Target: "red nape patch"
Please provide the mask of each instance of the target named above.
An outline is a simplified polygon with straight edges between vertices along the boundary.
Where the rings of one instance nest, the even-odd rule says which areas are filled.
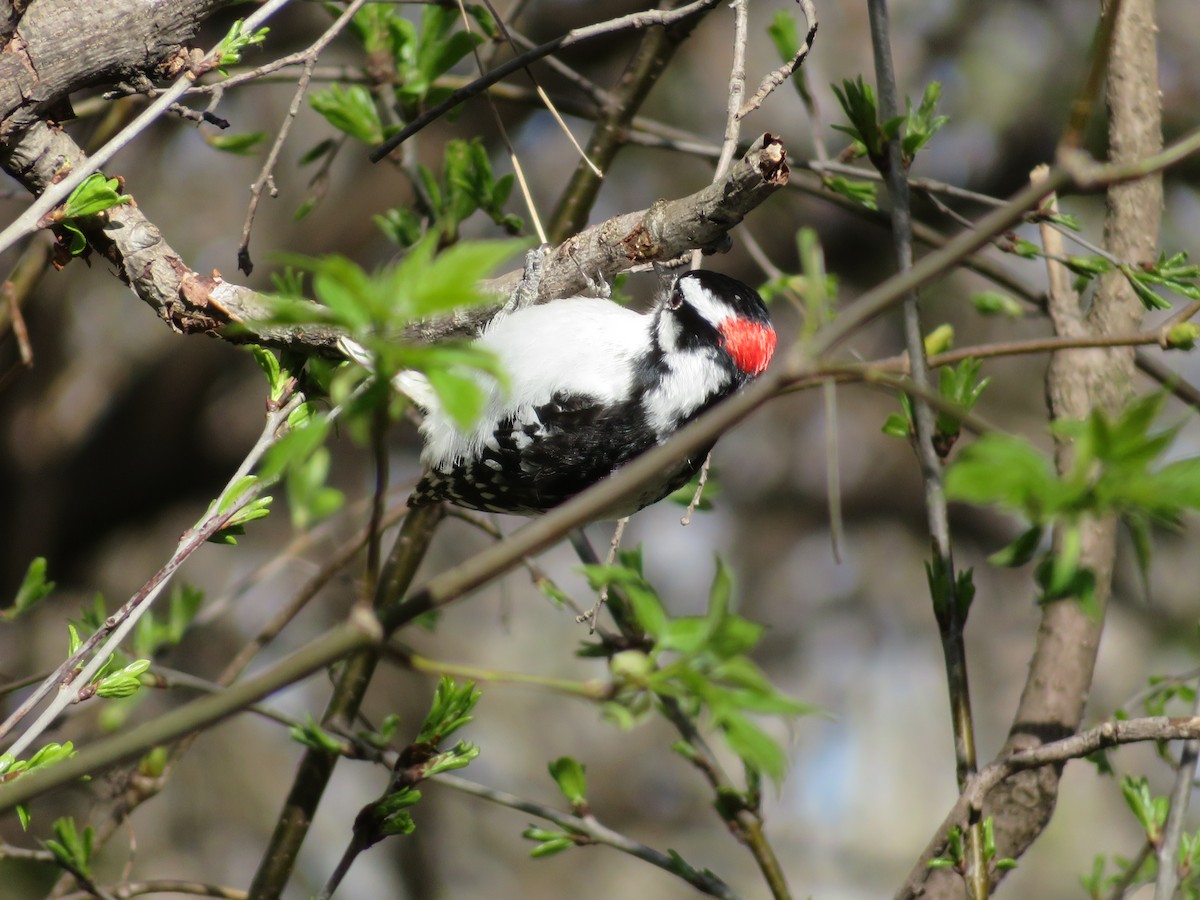
[[[765,370],[773,355],[776,345],[776,334],[771,326],[741,318],[733,317],[722,322],[719,329],[724,341],[725,348],[739,368],[751,376],[757,376]]]

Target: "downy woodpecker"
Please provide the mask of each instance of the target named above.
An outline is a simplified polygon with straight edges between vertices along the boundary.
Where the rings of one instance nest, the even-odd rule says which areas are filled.
[[[425,378],[415,372],[401,377],[403,388],[425,412],[421,431],[426,444],[421,458],[428,470],[408,500],[410,507],[446,501],[475,510],[527,515],[541,513],[570,498],[654,446],[762,373],[773,355],[777,339],[759,294],[734,278],[707,271],[692,271],[677,277],[666,297],[643,315],[602,298],[574,297],[522,309],[493,320],[476,342],[494,353],[508,377],[507,389],[489,380],[483,414],[467,432],[459,429],[439,405]],[[660,479],[603,517],[616,519],[652,504],[688,482],[707,456],[711,444],[663,473]]]

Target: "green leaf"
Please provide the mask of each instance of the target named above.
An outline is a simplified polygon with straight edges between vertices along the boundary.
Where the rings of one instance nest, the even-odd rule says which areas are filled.
[[[119,671],[105,676],[96,682],[96,694],[101,697],[112,699],[122,698],[131,696],[138,692],[142,686],[141,676],[150,666],[150,659],[140,659],[131,663]]]
[[[1021,258],[1032,259],[1040,257],[1042,253],[1041,247],[1023,238],[1016,238],[1013,242],[1011,251]]]
[[[613,566],[589,566],[582,567],[592,588],[597,590],[606,585],[618,587],[624,593],[630,604],[635,619],[642,630],[651,638],[662,638],[667,628],[667,614],[657,594],[641,575],[627,565]]]
[[[77,256],[83,253],[87,246],[87,241],[86,237],[81,230],[68,221],[61,226],[66,233],[67,239],[67,248],[70,255]]]
[[[460,740],[451,750],[436,755],[421,766],[421,774],[424,779],[446,772],[464,768],[479,755],[480,751],[477,745]]]
[[[392,208],[379,215],[373,215],[372,220],[388,240],[400,247],[408,248],[418,242],[422,235],[423,229],[421,219],[411,210],[407,208]]]
[[[548,763],[548,770],[564,797],[573,808],[581,808],[587,805],[586,795],[587,791],[585,768],[582,764],[573,758],[564,756]]]
[[[484,409],[487,401],[487,394],[473,376],[446,369],[430,369],[426,373],[442,407],[460,428],[467,430],[478,420]]]
[[[1112,264],[1105,258],[1098,256],[1071,256],[1061,261],[1069,270],[1075,274],[1089,279],[1112,271]]]
[[[1018,567],[1024,565],[1030,561],[1039,548],[1044,534],[1044,528],[1041,524],[1031,526],[1006,547],[988,557],[988,562],[999,567]]]
[[[345,502],[344,492],[326,485],[332,457],[327,447],[322,446],[317,448],[307,460],[298,462],[289,468],[286,484],[287,493],[293,526],[299,531],[306,530],[339,510]]]
[[[575,842],[570,837],[560,836],[544,841],[530,851],[531,858],[542,858],[554,855],[575,846]],[[527,830],[522,836],[530,837],[532,830]]]
[[[1039,521],[1043,511],[1059,508],[1062,492],[1052,465],[1048,459],[1022,439],[998,433],[988,433],[964,449],[946,471],[945,488],[947,498],[982,505],[996,505],[1026,514],[1035,521]]]
[[[1151,844],[1156,846],[1161,839],[1162,829],[1166,819],[1167,797],[1156,797],[1151,794],[1147,779],[1143,776],[1135,778],[1127,775],[1122,779],[1121,790],[1126,803],[1134,814]]]
[[[844,80],[840,88],[836,85],[831,86],[850,124],[846,126],[834,124],[833,128],[850,136],[880,170],[886,166],[886,150],[887,138],[884,127],[879,124],[877,104],[873,87],[865,82],[860,74],[854,81]]]
[[[346,749],[343,741],[322,729],[310,713],[306,713],[304,724],[290,726],[289,731],[292,740],[312,749],[332,754],[341,755]]]
[[[1081,231],[1081,227],[1077,218],[1072,215],[1059,212],[1052,212],[1048,211],[1043,214],[1045,220],[1059,225],[1077,233]]]
[[[977,311],[983,315],[1001,315],[1011,318],[1022,318],[1025,313],[1024,307],[1015,299],[1005,294],[991,291],[982,291],[971,294],[970,300]]]
[[[878,186],[876,182],[852,179],[839,175],[822,175],[822,184],[828,189],[872,211],[878,210]]]
[[[150,658],[165,648],[178,645],[198,612],[204,600],[204,593],[193,586],[176,582],[165,605],[161,603],[153,610],[142,617],[135,628],[132,645],[135,656]]]
[[[314,93],[309,100],[313,109],[325,118],[335,128],[365,144],[373,145],[381,143],[384,139],[383,126],[371,92],[364,85],[352,84],[343,86],[336,84],[325,90]]]
[[[1162,281],[1154,278],[1143,272],[1138,272],[1132,266],[1121,265],[1120,270],[1125,277],[1139,299],[1148,310],[1168,310],[1172,308],[1171,303],[1155,291],[1151,285]]]
[[[1167,349],[1173,349],[1192,350],[1200,336],[1200,326],[1190,322],[1182,322],[1169,327],[1164,342]]]
[[[455,731],[472,721],[470,713],[481,696],[481,692],[475,690],[475,682],[468,682],[460,686],[447,676],[442,676],[439,681],[431,708],[424,721],[416,739],[417,743],[437,745]]]
[[[787,771],[788,757],[778,743],[747,718],[739,714],[727,714],[721,717],[719,724],[730,747],[747,765],[764,773],[778,784],[782,781]]]
[[[73,817],[65,817],[54,820],[53,829],[57,839],[48,839],[42,842],[61,865],[80,877],[91,881],[91,866],[95,834],[94,828],[86,826],[81,833],[77,831]]]
[[[266,141],[268,135],[264,132],[249,132],[240,134],[224,135],[205,135],[205,141],[213,148],[221,151],[237,155],[252,155],[261,143]]]
[[[947,323],[943,323],[924,336],[924,347],[926,356],[934,356],[952,349],[954,343],[955,331],[953,326]]]
[[[886,435],[906,440],[912,437],[911,423],[901,414],[897,413],[891,413],[887,418],[881,430]]]
[[[380,817],[378,823],[380,835],[404,835],[412,833],[415,829],[415,821],[407,810],[418,803],[423,798],[420,791],[407,786],[387,795],[375,805],[375,812]]]
[[[30,609],[54,590],[55,582],[46,580],[47,560],[43,557],[36,557],[30,562],[11,606],[0,612],[0,620],[11,621]]]
[[[270,29],[266,27],[262,27],[252,32],[244,32],[244,20],[239,19],[235,21],[216,49],[217,67],[223,74],[227,74],[224,67],[236,64],[241,61],[241,53],[249,47],[260,44],[264,41]]]
[[[403,284],[405,292],[405,310],[413,319],[441,314],[450,310],[477,304],[492,299],[479,292],[477,285],[500,265],[528,246],[528,241],[514,239],[495,241],[462,241],[445,250],[429,263],[419,266],[419,278],[408,266],[408,256],[395,270],[396,283]]]
[[[910,100],[906,97],[906,114],[904,122],[904,132],[901,143],[901,150],[905,166],[909,165],[915,156],[949,120],[947,116],[936,114],[936,108],[941,96],[941,84],[935,81],[926,86],[921,103],[914,110]]]
[[[795,19],[786,12],[780,10],[775,12],[772,22],[767,28],[767,32],[774,45],[780,61],[785,62],[791,61],[799,51],[800,43]]]
[[[116,179],[107,179],[102,173],[94,173],[86,178],[69,196],[63,207],[61,215],[62,219],[76,219],[93,215],[113,207],[131,202],[133,197],[119,194],[120,182]]]
[[[245,527],[249,522],[268,516],[273,498],[269,496],[259,496],[249,501],[229,517],[221,528],[208,538],[209,542],[232,545],[237,545],[236,537],[245,533]],[[256,474],[242,477],[221,499],[218,512],[223,512],[233,507],[249,490],[261,488],[261,479]]]

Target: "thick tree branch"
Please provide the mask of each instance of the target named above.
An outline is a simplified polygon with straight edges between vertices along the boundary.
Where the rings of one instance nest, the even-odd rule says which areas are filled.
[[[587,289],[589,279],[608,279],[637,265],[674,258],[693,249],[716,246],[746,215],[787,182],[786,150],[778,139],[768,134],[761,136],[722,181],[681,199],[659,202],[648,209],[618,216],[590,228],[559,245],[547,258],[538,301],[579,294]],[[174,330],[182,334],[203,333],[238,342],[254,342],[285,349],[335,355],[339,333],[323,326],[269,326],[260,324],[271,316],[265,298],[248,288],[193,271],[163,237],[159,229],[133,204],[107,210],[107,223],[89,236],[135,293]],[[40,193],[60,172],[80,165],[87,157],[66,133],[40,122],[9,143],[0,143],[0,165],[34,193]],[[402,337],[423,343],[476,332],[495,311],[484,307],[410,327]],[[519,282],[520,272],[515,271],[484,286],[502,296]]]
[[[1027,680],[1002,758],[1069,736],[1079,728],[1092,679],[1103,622],[1069,599],[1045,605]],[[1117,164],[1150,157],[1161,151],[1161,110],[1158,89],[1153,0],[1125,0],[1116,17],[1108,76],[1110,163]],[[1133,368],[1132,348],[1060,351],[1053,358],[1047,374],[1047,396],[1053,419],[1082,419],[1097,407],[1114,415],[1129,397]],[[1019,857],[1045,829],[1056,805],[1061,767],[1043,766],[996,784],[983,803],[983,814],[993,816],[999,856]],[[1161,178],[1154,176],[1109,187],[1104,249],[1122,260],[1152,260],[1156,255],[1162,201]],[[1105,277],[1087,314],[1066,307],[1068,297],[1050,295],[1052,318],[1061,336],[1106,335],[1138,329],[1144,309],[1125,278]],[[1084,523],[1080,564],[1095,574],[1095,601],[1102,610],[1110,595],[1117,522],[1111,517]],[[961,878],[944,870],[933,870],[924,886],[928,897],[959,897],[964,894]],[[1070,467],[1073,450],[1068,442],[1057,447],[1060,472]],[[1121,0],[1106,0],[1105,9]]]
[[[74,91],[89,85],[127,78],[130,72],[138,71],[155,76],[173,77],[190,65],[189,46],[200,24],[217,10],[228,4],[228,0],[181,0],[169,3],[147,3],[142,0],[111,0],[101,3],[80,3],[75,0],[35,0],[29,4],[6,3],[0,11],[0,34],[7,30],[6,23],[16,23],[13,39],[0,51],[0,137],[7,136],[41,118],[47,110]],[[14,13],[12,9],[27,5],[23,13]]]
[[[918,897],[929,897],[929,885],[925,883],[929,873],[928,862],[944,851],[950,829],[963,827],[973,811],[977,812],[987,796],[1024,773],[1046,769],[1057,771],[1068,761],[1082,758],[1095,752],[1126,744],[1150,741],[1193,740],[1200,736],[1200,718],[1149,717],[1122,721],[1110,721],[1078,734],[1003,757],[985,767],[971,779],[912,869],[905,883],[896,894],[896,900],[914,900]]]

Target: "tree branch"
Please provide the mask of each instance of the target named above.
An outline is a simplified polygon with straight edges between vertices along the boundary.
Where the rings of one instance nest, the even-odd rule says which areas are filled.
[[[1078,729],[1092,679],[1103,621],[1069,600],[1045,604],[1027,679],[1002,756],[1036,751],[1041,744],[1068,736]],[[1161,151],[1161,117],[1152,0],[1127,0],[1116,19],[1108,77],[1110,174],[1132,159],[1145,160]],[[1053,419],[1084,419],[1096,407],[1115,415],[1130,394],[1133,365],[1132,348],[1112,348],[1056,352],[1047,373],[1047,394]],[[995,784],[983,803],[983,813],[994,818],[998,855],[1017,858],[1036,840],[1050,820],[1057,798],[1061,766],[1043,766]],[[1151,260],[1156,254],[1162,197],[1159,177],[1148,177],[1142,181],[1109,187],[1105,249],[1122,260]],[[1144,311],[1124,276],[1104,277],[1088,314],[1064,307],[1068,298],[1051,295],[1052,319],[1064,338],[1076,331],[1098,336],[1135,331]],[[1079,565],[1094,572],[1096,604],[1102,611],[1110,594],[1117,522],[1110,517],[1084,523]],[[960,897],[964,893],[961,878],[945,870],[931,870],[924,886],[927,897]],[[1071,466],[1072,446],[1062,442],[1057,449],[1059,471]]]
[[[589,278],[609,279],[640,264],[674,258],[693,249],[716,246],[751,211],[788,182],[786,150],[778,138],[764,133],[720,183],[710,185],[687,197],[658,203],[648,209],[618,216],[575,235],[549,253],[539,291],[539,302],[578,294],[586,289]],[[265,298],[246,287],[225,281],[218,273],[208,276],[192,271],[137,206],[128,204],[106,210],[107,224],[88,235],[94,245],[110,259],[138,297],[151,306],[171,329],[183,334],[202,333],[241,343],[249,342],[302,352],[337,356],[338,331],[324,326],[278,326],[262,324],[272,315]],[[45,189],[62,170],[80,166],[87,157],[68,135],[40,122],[9,143],[0,143],[0,165],[35,194]],[[402,337],[416,343],[429,343],[449,337],[473,334],[494,315],[494,308],[478,307],[448,317],[415,324]],[[521,278],[515,270],[483,286],[488,290],[505,297]]]
[[[1152,741],[1193,740],[1200,737],[1200,718],[1148,717],[1121,721],[1109,721],[1087,731],[1001,758],[985,767],[971,779],[912,869],[904,884],[895,896],[897,900],[913,900],[930,896],[928,863],[943,851],[951,828],[962,828],[973,810],[977,812],[984,803],[986,797],[1021,773],[1052,768],[1056,770],[1070,760],[1082,758],[1096,752],[1124,744]],[[961,878],[951,876],[961,884]]]
[[[183,0],[166,4],[148,4],[139,0],[112,0],[108,2],[79,4],[76,0],[38,0],[18,15],[9,2],[0,11],[0,34],[13,36],[0,53],[0,139],[30,125],[75,90],[104,81],[127,78],[131,70],[171,78],[190,64],[189,45],[203,21],[227,4],[227,0]]]

